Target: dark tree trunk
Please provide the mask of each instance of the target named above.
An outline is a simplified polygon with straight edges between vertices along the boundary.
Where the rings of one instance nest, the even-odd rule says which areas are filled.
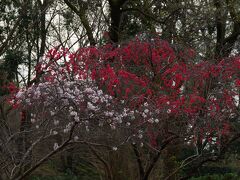
[[[119,34],[121,21],[122,15],[122,7],[127,0],[109,0],[110,10],[110,14],[111,22],[109,30],[110,30],[110,37],[112,41],[112,42],[117,43],[119,40]]]
[[[220,59],[224,57],[228,57],[233,49],[238,37],[240,34],[240,20],[235,10],[235,6],[234,3],[227,0],[226,2],[227,2],[228,11],[224,10],[226,9],[224,5],[223,6],[223,1],[219,0],[215,0],[214,3],[214,4],[216,8],[216,21],[217,35],[215,53],[215,61],[218,62],[219,60]],[[229,12],[233,21],[233,28],[231,33],[227,38],[226,35],[226,27],[227,13]]]

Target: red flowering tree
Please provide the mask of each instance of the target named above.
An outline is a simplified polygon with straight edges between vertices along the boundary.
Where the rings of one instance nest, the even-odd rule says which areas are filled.
[[[104,146],[114,151],[123,144],[128,143],[132,144],[137,160],[140,179],[147,179],[163,151],[169,144],[177,139],[182,143],[196,148],[196,153],[184,160],[179,168],[172,172],[169,177],[180,169],[190,164],[201,165],[206,162],[216,160],[225,153],[229,144],[240,137],[232,122],[236,122],[239,116],[240,59],[236,57],[224,59],[219,64],[212,64],[206,61],[195,62],[195,52],[191,49],[178,50],[167,42],[155,37],[148,41],[137,38],[129,42],[118,46],[110,44],[100,47],[92,47],[82,48],[75,52],[71,52],[66,48],[50,50],[43,59],[36,67],[36,72],[38,76],[38,82],[28,87],[23,88],[13,95],[11,102],[17,108],[31,110],[31,131],[33,131],[29,148],[21,158],[20,163],[12,171],[11,177],[18,177],[22,179],[28,175],[42,163],[57,152],[74,143],[81,143],[93,146]],[[35,159],[27,170],[23,168],[24,162],[35,148],[52,137],[52,146],[41,159]],[[145,166],[140,157],[138,149],[143,146],[149,148],[153,155]],[[60,142],[53,141],[56,136],[62,137]]]

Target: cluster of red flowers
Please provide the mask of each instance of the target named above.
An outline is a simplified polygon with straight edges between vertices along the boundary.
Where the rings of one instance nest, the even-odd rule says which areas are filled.
[[[207,61],[195,62],[195,54],[192,49],[176,50],[167,42],[157,38],[147,40],[135,39],[126,44],[118,46],[108,44],[102,47],[92,47],[82,48],[72,54],[68,49],[63,48],[59,50],[55,49],[49,51],[46,56],[45,62],[41,62],[37,69],[45,72],[45,81],[51,82],[51,76],[55,76],[58,74],[65,74],[60,78],[69,78],[70,80],[86,78],[90,81],[96,81],[97,85],[104,91],[117,99],[129,101],[129,107],[134,109],[142,105],[147,102],[152,105],[152,109],[161,114],[162,119],[173,119],[185,118],[189,127],[195,127],[199,119],[202,120],[200,129],[204,134],[215,131],[219,133],[226,134],[232,128],[228,122],[229,118],[237,115],[238,99],[240,84],[240,58],[234,58],[223,60],[217,64],[213,64]],[[151,136],[157,137],[152,131]]]

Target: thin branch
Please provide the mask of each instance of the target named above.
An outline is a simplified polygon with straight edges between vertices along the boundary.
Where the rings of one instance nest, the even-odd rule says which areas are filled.
[[[18,178],[14,177],[13,179],[19,180],[23,180],[29,175],[37,168],[51,157],[57,153],[63,150],[66,146],[70,144],[69,142],[71,141],[72,137],[75,127],[78,124],[75,122],[72,127],[69,134],[68,139],[65,140],[59,147],[48,154],[40,160],[33,166],[25,172]]]
[[[143,165],[141,159],[140,154],[136,146],[137,145],[132,145],[135,155],[137,159],[138,166],[140,175],[140,177],[143,177],[145,172],[144,171]]]

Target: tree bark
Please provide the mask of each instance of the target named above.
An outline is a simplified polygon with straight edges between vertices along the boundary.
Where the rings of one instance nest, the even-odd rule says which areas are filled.
[[[122,7],[127,0],[109,0],[110,10],[110,14],[111,22],[109,30],[110,32],[110,37],[113,43],[115,43],[119,42],[119,36],[120,26],[122,14]]]

